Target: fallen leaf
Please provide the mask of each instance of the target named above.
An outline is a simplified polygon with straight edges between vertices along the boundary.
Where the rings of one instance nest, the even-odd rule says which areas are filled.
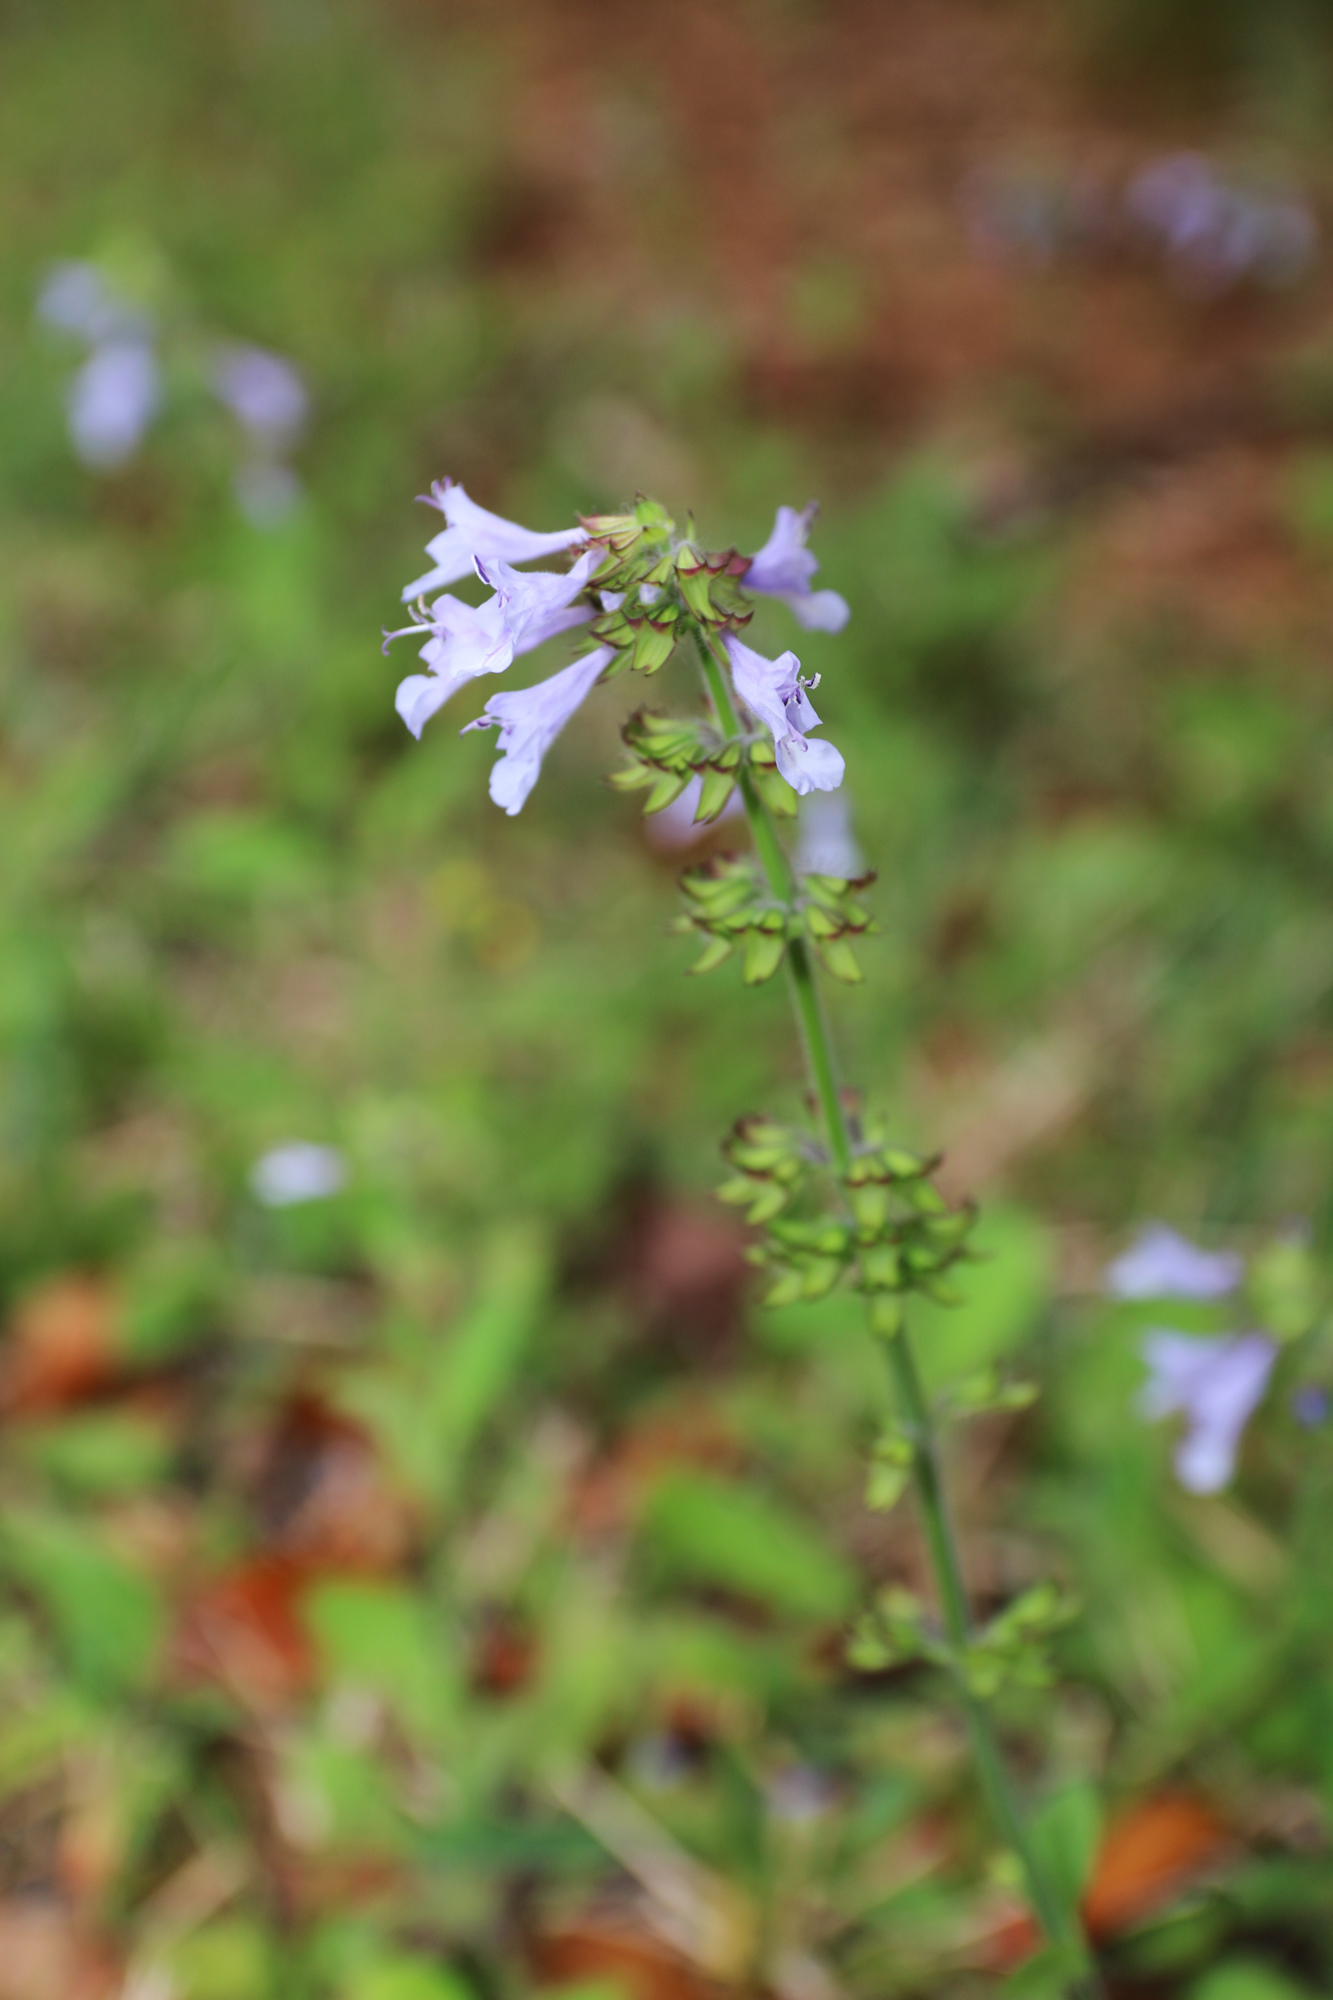
[[[264,1710],[283,1705],[310,1687],[315,1666],[310,1643],[299,1613],[299,1595],[311,1577],[307,1566],[281,1556],[260,1556],[238,1566],[202,1590],[186,1607],[172,1651],[178,1671],[188,1680],[212,1681],[226,1687],[249,1707]]]
[[[0,1361],[0,1410],[25,1414],[63,1408],[104,1387],[116,1374],[115,1311],[112,1290],[104,1280],[88,1275],[66,1273],[44,1281],[18,1302],[9,1318],[6,1343]]]
[[[1217,1863],[1235,1843],[1207,1803],[1186,1793],[1168,1793],[1142,1801],[1112,1826],[1103,1842],[1083,1905],[1084,1920],[1094,1941],[1107,1940],[1169,1902],[1195,1874]]]

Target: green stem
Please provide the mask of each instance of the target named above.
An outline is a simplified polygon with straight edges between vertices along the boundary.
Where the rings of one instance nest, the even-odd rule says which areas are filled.
[[[972,1641],[973,1626],[959,1552],[944,1494],[936,1432],[906,1327],[885,1343],[898,1400],[912,1438],[914,1483],[943,1616],[952,1645],[962,1652]],[[1020,1863],[1032,1908],[1049,1941],[1082,1955],[1083,1968],[1076,1991],[1090,1995],[1099,1991],[1080,1929],[1051,1885],[1028,1838],[1008,1778],[988,1707],[965,1691],[962,1698],[976,1771],[998,1830]],[[832,1162],[840,1178],[852,1162],[852,1145],[838,1083],[831,1038],[806,941],[797,937],[786,952],[789,980],[815,1094],[819,1103]],[[774,895],[790,903],[795,886],[791,868],[747,766],[741,765],[738,781],[754,846]],[[741,733],[728,679],[708,637],[694,629],[704,676],[722,728],[732,736]]]

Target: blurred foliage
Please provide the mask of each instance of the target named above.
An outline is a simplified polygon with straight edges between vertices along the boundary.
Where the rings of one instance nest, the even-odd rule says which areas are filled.
[[[546,527],[644,486],[752,548],[778,503],[823,490],[822,573],[854,606],[847,633],[803,645],[879,881],[863,989],[830,997],[850,1074],[987,1201],[961,1310],[920,1309],[922,1371],[940,1397],[996,1364],[1041,1381],[1041,1403],[951,1430],[977,1601],[988,1615],[1054,1567],[1084,1610],[1059,1640],[1060,1686],[1004,1696],[1004,1728],[1070,1897],[1086,1893],[1117,1993],[1274,2000],[1333,1982],[1333,1610],[1325,1548],[1333,1462],[1327,1427],[1297,1423],[1292,1394],[1333,1382],[1327,1287],[1333,1123],[1333,727],[1325,629],[1231,630],[1085,582],[1104,554],[1095,506],[987,508],[989,430],[873,414],[874,273],[841,242],[785,261],[770,354],[710,262],[726,199],[699,200],[651,75],[599,49],[572,100],[595,187],[531,163],[543,100],[514,85],[579,11],[245,0],[217,9],[17,2],[4,11],[0,437],[0,1579],[0,1992],[216,2000],[495,2000],[537,1989],[651,2000],[764,1989],[788,2000],[997,1990],[1030,1949],[1013,1884],[969,1785],[962,1736],[928,1669],[853,1674],[846,1630],[874,1585],[920,1582],[909,1514],[863,1511],[865,1466],[889,1393],[854,1300],[751,1312],[736,1228],[708,1203],[719,1135],[748,1108],[790,1115],[803,1086],[781,991],[683,979],[670,860],[599,777],[616,763],[614,691],[572,725],[519,821],[489,807],[483,747],[438,721],[418,747],[399,726],[377,641],[429,530],[410,497],[449,470],[487,503]],[[1288,1343],[1232,1493],[1191,1498],[1172,1483],[1169,1436],[1137,1414],[1143,1335],[1165,1309],[1102,1299],[1096,1274],[1123,1230],[1150,1214],[1251,1253],[1251,1311]],[[59,256],[92,256],[162,327],[167,400],[136,458],[99,476],[72,457],[61,406],[75,351],[32,320],[40,275]],[[202,393],[197,356],[220,333],[291,355],[315,403],[296,511],[261,529],[233,503],[234,445]],[[1281,34],[1317,48],[1319,9],[1083,9],[1136,75],[1171,47],[1269,91]],[[1316,434],[1285,447],[1270,529],[1318,611],[1329,563],[1330,457]],[[351,1176],[328,1200],[265,1209],[248,1181],[256,1158],[291,1138],[340,1146]],[[1074,418],[997,371],[987,421],[1038,457]],[[813,10],[770,7],[740,32],[805,57]],[[805,108],[780,125],[819,186],[836,148]],[[1298,301],[1263,322],[1279,359],[1311,346]],[[1232,310],[1163,301],[1188,349]],[[632,215],[632,252],[599,253],[599,203]],[[1191,1308],[1172,1323],[1220,1332],[1221,1309]],[[757,644],[786,643],[777,608],[756,619]]]

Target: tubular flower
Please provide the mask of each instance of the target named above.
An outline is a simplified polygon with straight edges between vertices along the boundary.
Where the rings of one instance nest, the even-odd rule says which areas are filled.
[[[614,648],[601,647],[575,661],[572,665],[527,689],[506,689],[489,698],[483,714],[461,732],[498,725],[500,756],[490,772],[489,792],[492,800],[511,816],[518,814],[537,781],[545,754],[614,656]]]
[[[812,591],[811,582],[819,562],[804,546],[818,507],[813,501],[802,511],[779,505],[772,534],[762,548],[753,556],[741,580],[746,589],[778,598],[786,604],[803,628],[837,633],[845,626],[851,611],[842,595],[832,590]]]
[[[752,650],[731,633],[724,640],[735,686],[743,702],[773,734],[778,772],[800,796],[815,790],[833,791],[841,784],[845,769],[844,758],[830,742],[807,740],[807,732],[821,723],[808,698],[796,655],[788,650],[772,661]]]
[[[520,563],[557,553],[587,540],[587,531],[581,525],[548,533],[529,530],[485,510],[470,499],[461,485],[447,479],[433,483],[431,495],[422,497],[444,514],[447,526],[425,546],[436,567],[404,588],[402,595],[405,603],[469,576],[476,562]]]
[[[504,672],[518,656],[592,617],[592,608],[575,605],[597,561],[596,551],[586,551],[567,574],[521,573],[499,558],[475,561],[476,574],[493,586],[493,596],[477,608],[447,594],[437,598],[426,616],[385,638],[428,632],[420,652],[429,672],[408,676],[398,687],[394,706],[418,739],[427,720],[463,685],[482,674]]]
[[[1207,1494],[1223,1489],[1233,1476],[1237,1451],[1244,1427],[1264,1394],[1277,1351],[1275,1342],[1258,1332],[1212,1338],[1194,1337],[1158,1328],[1146,1337],[1143,1352],[1151,1374],[1140,1396],[1140,1409],[1151,1420],[1181,1413],[1187,1424],[1174,1456],[1176,1475],[1186,1490]]]
[[[1205,1252],[1164,1224],[1153,1222],[1142,1228],[1129,1248],[1107,1267],[1103,1281],[1106,1292],[1125,1301],[1172,1297],[1207,1301],[1235,1292],[1244,1274],[1244,1261],[1237,1252]]]

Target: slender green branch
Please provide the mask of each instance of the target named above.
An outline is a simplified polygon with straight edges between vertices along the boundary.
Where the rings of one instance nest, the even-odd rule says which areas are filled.
[[[945,1500],[935,1428],[906,1327],[885,1342],[897,1398],[912,1442],[914,1483],[944,1621],[953,1647],[963,1652],[974,1636],[959,1550]],[[1099,1990],[1080,1927],[1053,1888],[1029,1840],[1011,1788],[987,1705],[964,1691],[962,1698],[978,1777],[999,1832],[1020,1863],[1032,1908],[1049,1941],[1083,1960],[1076,1991],[1091,1995]],[[807,944],[799,937],[788,944],[788,975],[815,1094],[818,1100],[832,1163],[841,1177],[852,1163],[852,1141],[838,1084],[831,1040]],[[753,843],[773,893],[788,903],[796,890],[791,868],[747,767],[742,763],[738,780]],[[726,672],[710,638],[694,628],[705,680],[722,726],[731,736],[740,732]]]

